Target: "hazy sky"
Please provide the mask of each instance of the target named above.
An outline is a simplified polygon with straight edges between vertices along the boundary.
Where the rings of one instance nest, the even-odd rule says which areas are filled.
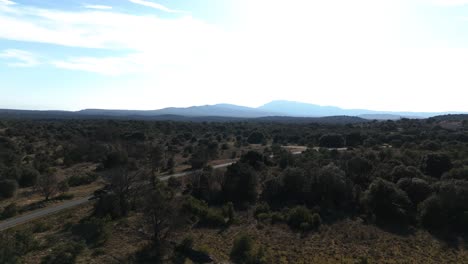
[[[157,109],[170,106],[184,106],[223,103],[230,103],[248,106],[258,106],[276,99],[292,100],[348,108],[365,108],[378,110],[445,111],[468,111],[468,0],[228,0],[66,0],[0,0],[0,108],[53,109],[77,110],[88,108],[136,109]]]

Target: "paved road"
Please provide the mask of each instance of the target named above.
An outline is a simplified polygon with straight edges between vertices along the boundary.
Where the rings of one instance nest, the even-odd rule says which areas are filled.
[[[18,217],[13,218],[0,222],[0,232],[14,227],[37,219],[43,217],[59,212],[63,210],[68,209],[90,202],[90,198],[94,196],[90,196],[77,200],[69,201],[56,206],[50,207],[45,208],[34,211]],[[165,181],[172,177],[177,177],[175,178],[183,177],[188,175],[193,172],[192,171],[184,172],[166,176],[160,178],[160,180]],[[229,163],[222,164],[213,166],[214,169],[218,169],[226,167],[235,163],[234,161]]]
[[[0,222],[0,231],[3,231],[9,229],[18,225],[23,224],[42,217],[53,214],[60,211],[78,206],[87,203],[92,196],[91,196],[76,200],[70,201],[56,206],[40,209],[24,215],[6,220],[7,221]]]

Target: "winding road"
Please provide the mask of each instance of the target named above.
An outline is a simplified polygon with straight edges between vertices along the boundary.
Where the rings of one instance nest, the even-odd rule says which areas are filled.
[[[16,217],[8,219],[4,221],[0,222],[0,231],[4,231],[19,225],[24,224],[37,219],[68,209],[72,208],[91,202],[92,195],[87,197],[76,200],[65,202],[61,204],[54,206],[41,209]],[[160,177],[160,181],[166,181],[172,177],[178,178],[186,176],[194,172],[192,170],[188,172],[179,173]],[[228,167],[236,162],[230,162],[222,164],[213,166],[213,169],[218,169]]]

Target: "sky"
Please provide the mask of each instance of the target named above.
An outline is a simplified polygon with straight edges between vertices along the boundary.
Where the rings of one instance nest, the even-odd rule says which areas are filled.
[[[77,110],[91,108],[148,110],[160,108],[225,103],[256,107],[274,100],[287,100],[334,106],[389,111],[468,111],[468,0],[195,0],[0,0],[0,108]]]

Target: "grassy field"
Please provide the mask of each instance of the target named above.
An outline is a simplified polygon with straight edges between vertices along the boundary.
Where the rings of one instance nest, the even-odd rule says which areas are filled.
[[[238,217],[238,223],[224,230],[203,228],[195,228],[189,232],[177,233],[173,239],[178,241],[188,236],[193,238],[197,249],[207,251],[220,263],[229,263],[229,254],[235,238],[241,234],[247,234],[254,238],[257,244],[265,247],[271,263],[404,263],[468,263],[468,256],[467,247],[460,238],[458,245],[449,245],[445,242],[437,239],[426,231],[417,231],[411,234],[401,235],[386,231],[372,225],[367,225],[358,220],[343,220],[329,225],[323,224],[319,230],[305,235],[293,232],[288,226],[279,224],[259,223],[246,213],[240,213]],[[128,263],[132,256],[148,243],[148,239],[142,232],[141,218],[137,213],[127,218],[110,222],[110,236],[105,244],[97,248],[86,248],[77,259],[77,263]],[[42,249],[30,253],[22,258],[23,263],[39,263],[41,259],[49,254],[59,245],[69,241],[73,238],[66,227],[75,224],[91,213],[92,205],[85,205],[73,210],[66,211],[16,228],[16,230],[33,230],[44,229],[34,233],[34,237],[40,242]]]

